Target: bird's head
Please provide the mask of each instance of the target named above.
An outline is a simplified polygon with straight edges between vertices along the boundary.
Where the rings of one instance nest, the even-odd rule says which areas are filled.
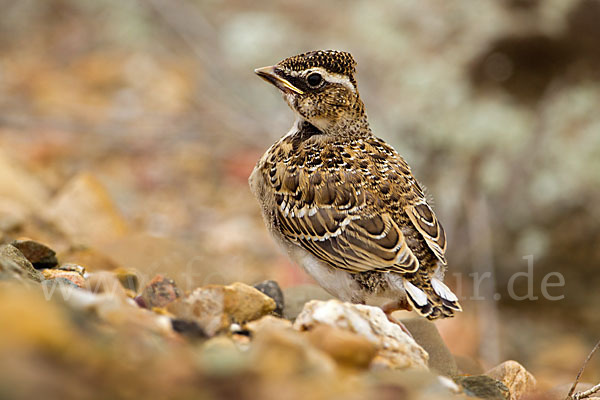
[[[290,107],[303,119],[311,123],[324,133],[348,130],[353,125],[366,124],[366,117],[363,104],[358,93],[356,81],[354,76],[356,63],[350,53],[331,50],[324,51],[314,51],[287,58],[275,65],[256,69],[255,71],[260,77],[277,87]]]

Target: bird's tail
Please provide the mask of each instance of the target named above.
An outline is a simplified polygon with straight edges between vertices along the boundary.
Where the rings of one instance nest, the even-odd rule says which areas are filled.
[[[425,277],[415,274],[412,276],[405,276],[403,280],[404,288],[406,292],[408,300],[418,313],[430,320],[441,318],[453,317],[454,313],[462,311],[457,296],[439,279],[435,277]]]

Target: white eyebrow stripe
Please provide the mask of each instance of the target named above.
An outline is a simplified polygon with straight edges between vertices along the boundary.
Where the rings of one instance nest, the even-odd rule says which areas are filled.
[[[315,71],[321,73],[322,77],[327,81],[331,83],[335,83],[344,85],[354,93],[357,91],[349,78],[341,74],[331,73],[327,71],[321,67],[310,69],[311,73]]]
[[[315,67],[308,70],[302,71],[293,71],[289,72],[291,76],[298,77],[305,77],[314,72],[318,72],[322,75],[323,79],[330,83],[339,84],[346,86],[350,90],[354,93],[356,93],[356,89],[352,83],[349,78],[341,74],[331,73],[321,67]]]

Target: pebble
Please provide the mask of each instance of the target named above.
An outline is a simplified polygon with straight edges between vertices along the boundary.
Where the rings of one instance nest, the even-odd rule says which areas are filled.
[[[508,400],[510,395],[509,390],[504,383],[485,375],[478,375],[474,376],[462,376],[454,378],[455,382],[461,386],[465,394],[487,400]]]
[[[0,245],[0,278],[6,277],[6,278],[19,280],[26,279],[37,282],[45,280],[42,274],[34,268],[30,261],[15,247],[11,245]]]
[[[192,338],[206,338],[207,336],[203,329],[197,322],[193,321],[178,319],[171,319],[171,322],[173,330],[187,337]]]
[[[173,280],[161,275],[156,275],[144,288],[141,295],[142,298],[146,307],[150,309],[155,308],[162,308],[181,297],[181,292]]]
[[[251,365],[259,373],[270,377],[275,380],[290,376],[320,376],[333,374],[336,370],[336,363],[327,354],[315,348],[310,342],[307,336],[293,330],[281,330],[267,329],[259,332],[254,339],[250,352]]]
[[[365,337],[358,334],[330,325],[322,324],[314,327],[306,333],[307,336],[312,345],[331,356],[340,366],[354,368],[364,369],[368,367],[373,359],[377,355],[378,349],[376,344]]]
[[[536,384],[536,379],[522,365],[515,361],[510,360],[504,362],[487,372],[486,375],[504,383],[510,392],[510,400],[518,400],[522,398],[527,394],[535,390]]]
[[[85,267],[82,266],[74,263],[65,263],[55,269],[58,269],[64,271],[76,272],[77,273],[83,277],[87,276],[86,275],[86,271]]]
[[[254,289],[255,288],[273,299],[276,303],[276,307],[274,311],[273,310],[274,315],[281,317],[283,315],[284,305],[285,307],[284,297],[283,293],[279,285],[276,281],[271,280],[267,280],[254,285]]]
[[[303,310],[298,316],[294,324],[294,328],[302,331],[312,329],[321,324],[329,325],[356,334],[365,338],[375,345],[377,349],[377,353],[371,364],[372,368],[385,368],[398,369],[411,368],[427,370],[428,354],[415,340],[402,330],[400,326],[389,321],[381,308],[347,303],[336,300],[321,301],[313,300],[306,304]]]
[[[200,355],[200,360],[202,365],[207,372],[218,376],[225,375],[225,376],[241,370],[247,367],[247,355],[241,352],[235,342],[231,338],[224,336],[218,336],[209,339],[204,342],[201,348]]]
[[[26,240],[18,240],[11,243],[15,247],[30,261],[34,268],[38,269],[53,268],[57,266],[58,262],[55,251],[43,244],[33,240],[24,239]]]
[[[82,288],[86,286],[86,281],[81,273],[77,271],[73,271],[58,269],[43,269],[41,271],[45,279],[50,280],[54,280],[58,279],[63,280],[67,280],[77,287]]]
[[[225,299],[225,312],[229,314],[235,322],[242,323],[254,320],[273,312],[276,308],[276,304],[273,299],[256,289],[244,283],[236,282],[232,284],[224,287]]]
[[[276,329],[280,330],[292,328],[292,324],[289,320],[281,318],[276,317],[271,315],[266,315],[259,319],[246,323],[243,328],[253,334],[265,329]]]
[[[131,269],[117,268],[114,272],[117,278],[125,289],[131,290],[135,293],[137,293],[139,289],[139,279],[138,275],[136,271]]]
[[[45,292],[48,293],[52,293],[52,291],[56,288],[52,286],[54,285],[60,285],[71,288],[78,288],[82,287],[78,285],[71,280],[67,278],[62,277],[58,277],[56,278],[48,279],[44,281],[40,282],[44,288],[45,285]]]
[[[237,282],[227,286],[219,285],[210,285],[196,289],[188,295],[169,304],[167,309],[178,318],[196,321],[210,337],[226,329],[233,322],[242,323],[257,319],[272,312],[276,306],[275,301],[255,288],[242,283]]]

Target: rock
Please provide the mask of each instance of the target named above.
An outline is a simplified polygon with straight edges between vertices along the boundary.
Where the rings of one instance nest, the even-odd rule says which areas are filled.
[[[133,298],[134,302],[141,308],[143,308],[147,309],[148,307],[148,306],[145,301],[141,295],[139,295]]]
[[[86,281],[81,273],[77,271],[64,270],[60,269],[43,269],[41,271],[45,279],[50,280],[59,279],[63,280],[67,280],[77,287],[82,288],[86,286]]]
[[[145,310],[126,306],[110,312],[119,316],[106,322],[86,308],[82,309],[74,308],[78,297],[97,299],[105,297],[82,290],[71,290],[72,298],[64,301],[60,294],[49,300],[42,292],[4,281],[0,292],[0,382],[2,399],[24,399],[43,398],[47,399],[138,398],[139,394],[146,398],[204,398],[206,391],[193,390],[194,385],[204,384],[204,371],[200,372],[193,345],[188,345],[174,334],[168,325],[169,333],[160,331],[163,318]],[[135,394],[122,394],[136,387]],[[178,393],[173,397],[173,390]]]
[[[335,370],[335,362],[324,353],[312,346],[307,337],[293,330],[285,330],[267,329],[259,332],[254,339],[250,352],[251,365],[261,374],[276,380],[287,376],[301,376],[312,375],[316,376],[331,375]]]
[[[423,318],[412,318],[400,320],[408,330],[409,330],[416,342],[426,350],[429,356],[429,360],[428,364],[429,368],[439,374],[451,377],[458,374],[456,363],[454,358],[446,346],[437,329],[435,324]]]
[[[243,283],[237,282],[224,287],[225,299],[225,312],[230,315],[234,322],[242,323],[257,319],[274,311],[276,307],[276,303],[273,299],[254,288]]]
[[[502,382],[485,375],[476,375],[478,376],[454,377],[455,382],[461,386],[467,395],[483,399],[492,400],[508,400],[510,395],[509,390]]]
[[[173,331],[171,320],[168,316],[162,315],[137,307],[133,301],[125,295],[124,290],[114,275],[112,280],[105,279],[112,274],[101,273],[89,278],[91,280],[98,279],[98,275],[103,275],[102,284],[97,286],[99,290],[95,292],[84,290],[71,290],[65,293],[57,290],[61,296],[54,295],[55,298],[63,298],[70,308],[83,311],[88,315],[92,315],[96,318],[102,320],[106,326],[119,331],[127,331],[135,335],[142,332],[152,333],[153,338],[146,338],[152,341],[159,337],[169,337],[175,339],[178,335]]]
[[[128,224],[118,211],[107,190],[99,180],[89,173],[82,173],[71,179],[60,191],[47,207],[48,218],[70,237],[79,243],[87,244],[102,243],[109,239],[115,239],[123,236],[129,231]]]
[[[181,293],[174,281],[161,275],[156,275],[145,287],[142,292],[141,296],[147,308],[151,309],[154,308],[161,308],[166,306],[170,303],[181,297]]]
[[[274,300],[276,304],[276,307],[274,311],[273,310],[274,314],[280,317],[283,316],[284,304],[285,306],[283,293],[277,282],[272,280],[267,280],[254,285],[254,287]]]
[[[77,264],[71,263],[65,263],[55,269],[66,271],[75,272],[85,278],[86,273],[86,269],[82,266]]]
[[[278,329],[276,330],[291,329],[293,324],[288,320],[272,316],[273,315],[266,315],[259,319],[249,322],[244,325],[244,329],[245,329],[252,334],[255,334],[260,331],[266,329]]]
[[[53,268],[57,266],[58,262],[55,251],[43,244],[32,240],[18,240],[11,243],[11,244],[18,249],[30,261],[35,269]]]
[[[248,351],[250,349],[251,339],[247,331],[245,332],[234,332],[229,336],[232,340],[240,350],[244,351]]]
[[[232,321],[224,311],[224,295],[221,287],[205,287],[197,289],[188,295],[173,302],[167,306],[167,310],[180,319],[197,323],[208,336],[213,336],[217,333],[226,329]]]
[[[65,309],[56,303],[45,298],[41,291],[15,285],[5,285],[0,292],[0,341],[0,355],[7,355],[6,350],[13,352],[18,349],[22,352],[25,348],[51,355],[53,350],[61,355],[78,338],[73,333],[72,327]],[[3,363],[7,361],[3,358]]]
[[[287,288],[282,292],[284,293],[285,305],[283,314],[286,319],[294,320],[302,310],[307,302],[314,300],[329,300],[335,298],[319,286],[311,284],[306,284]]]
[[[178,319],[171,319],[172,327],[174,331],[184,335],[185,336],[191,338],[206,338],[207,336],[203,329],[197,322],[193,321]]]
[[[0,278],[5,277],[19,280],[24,279],[28,279],[36,282],[40,282],[44,280],[43,274],[36,270],[26,257],[15,247],[11,245],[0,245]]]
[[[307,332],[307,336],[312,345],[331,356],[340,366],[363,369],[368,367],[378,351],[377,345],[365,337],[355,333],[329,325],[322,325],[315,326]]]
[[[231,338],[224,336],[218,336],[209,339],[202,344],[200,355],[200,359],[204,368],[213,374],[221,375],[234,373],[246,367],[247,363],[247,356],[241,353],[235,343]]]
[[[484,374],[503,383],[504,383],[510,392],[510,400],[518,400],[534,390],[536,385],[536,381],[532,374],[527,371],[522,365],[515,361],[510,360],[504,362]]]
[[[298,316],[294,324],[294,328],[300,330],[309,330],[321,324],[329,325],[363,336],[377,346],[377,353],[371,364],[372,367],[382,367],[395,369],[412,368],[427,370],[428,355],[426,351],[420,346],[396,324],[391,323],[380,308],[346,303],[337,300],[321,301],[313,300],[306,304],[303,310]]]
[[[139,289],[139,278],[137,273],[135,270],[119,268],[114,271],[117,278],[121,283],[124,288],[130,290],[136,294]]]
[[[48,279],[41,282],[44,292],[51,294],[56,290],[56,286],[62,286],[66,288],[75,289],[82,287],[78,285],[71,280],[63,277],[55,277],[57,278]]]
[[[242,323],[253,320],[270,313],[276,308],[275,301],[255,288],[242,283],[235,283],[229,286],[215,285],[210,285],[196,289],[188,295],[168,305],[167,309],[177,317],[183,319],[196,321],[210,337],[225,329],[233,322]]]

